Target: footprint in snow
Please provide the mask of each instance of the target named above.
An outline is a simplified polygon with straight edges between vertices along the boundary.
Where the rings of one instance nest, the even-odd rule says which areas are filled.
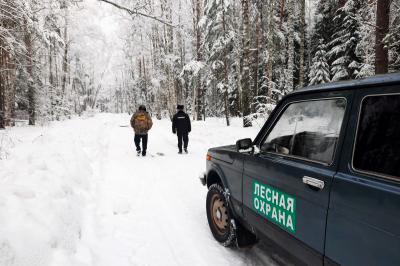
[[[14,251],[8,242],[7,241],[5,242],[0,243],[0,265],[14,265],[15,259],[15,253]]]
[[[120,201],[122,202],[118,202],[114,203],[113,210],[113,214],[116,215],[123,214],[127,214],[131,211],[131,207],[129,203],[128,202]]]
[[[36,195],[34,191],[24,189],[20,188],[22,189],[17,189],[12,193],[16,196],[23,199],[31,199],[36,197]]]

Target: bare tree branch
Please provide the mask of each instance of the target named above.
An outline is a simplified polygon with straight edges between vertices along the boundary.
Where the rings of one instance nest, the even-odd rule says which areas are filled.
[[[155,16],[143,13],[137,10],[133,10],[126,7],[120,5],[116,3],[106,0],[98,0],[98,1],[107,3],[117,8],[125,11],[131,15],[137,15],[149,18],[157,21],[161,23],[171,27],[175,27],[175,25],[171,24],[171,23],[159,18]]]

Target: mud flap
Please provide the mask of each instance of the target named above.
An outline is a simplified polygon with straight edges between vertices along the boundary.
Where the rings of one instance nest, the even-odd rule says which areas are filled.
[[[239,248],[245,248],[250,247],[254,245],[258,242],[257,236],[252,232],[248,230],[244,227],[238,222],[233,219],[231,221],[231,227],[234,231],[234,235],[236,239],[236,246]],[[224,196],[228,205],[228,209],[231,205],[230,198],[230,194],[229,189],[225,189],[224,192]]]
[[[235,219],[231,219],[231,230],[234,230],[231,234],[231,236],[236,238],[236,246],[239,248],[248,248],[256,244],[257,244],[258,240],[256,235],[252,232],[248,230],[244,227],[237,221]],[[230,195],[229,189],[225,189],[224,192],[224,196],[228,206],[226,207],[230,208],[231,204],[230,197],[231,193]]]
[[[237,247],[240,248],[247,248],[251,247],[257,243],[258,241],[258,239],[256,235],[252,232],[248,230],[239,223],[236,223],[236,235]]]

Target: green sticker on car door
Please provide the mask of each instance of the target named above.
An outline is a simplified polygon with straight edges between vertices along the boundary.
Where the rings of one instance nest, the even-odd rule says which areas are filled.
[[[253,181],[252,188],[252,207],[257,213],[261,215],[265,218],[281,227],[283,229],[293,234],[296,233],[296,201],[295,197],[289,195],[267,185],[260,183],[256,181]]]

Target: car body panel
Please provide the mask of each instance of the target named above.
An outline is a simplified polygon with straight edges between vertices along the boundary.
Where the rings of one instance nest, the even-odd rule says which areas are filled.
[[[293,158],[273,153],[266,153],[247,156],[244,165],[244,175],[243,195],[244,214],[256,228],[265,234],[269,234],[270,229],[265,225],[272,222],[268,220],[257,219],[251,222],[252,216],[248,215],[253,211],[251,194],[252,182],[257,181],[278,189],[296,198],[296,232],[292,234],[293,241],[299,240],[307,246],[316,251],[316,254],[324,254],[326,220],[328,209],[330,188],[333,177],[336,172],[338,163],[339,156],[335,156],[331,165],[324,165],[319,163],[307,161],[303,159]],[[259,146],[262,140],[270,131],[274,126],[281,112],[288,104],[301,101],[309,101],[323,99],[328,99],[345,98],[348,103],[352,103],[353,91],[340,91],[342,92],[314,93],[305,97],[300,95],[296,95],[288,98],[277,106],[278,111],[272,119],[267,122],[268,125],[264,128],[263,137],[255,144]],[[317,191],[304,184],[302,179],[304,176],[316,178],[324,182],[325,186],[322,190]],[[338,144],[336,148],[336,155],[340,154],[341,146],[344,132],[346,128],[350,108],[347,107],[342,124],[342,128]],[[317,255],[316,261],[322,264],[323,259],[323,255]],[[279,239],[277,239],[278,244],[283,245],[286,243],[279,243]]]
[[[242,154],[236,152],[235,146],[223,146],[225,147],[220,147],[214,150],[210,149],[208,153],[211,157],[211,161],[207,161],[207,168],[206,172],[208,177],[211,171],[215,171],[218,175],[223,183],[224,187],[229,189],[230,199],[234,206],[233,209],[238,216],[242,216],[242,183],[243,161]]]
[[[352,157],[362,99],[366,96],[373,95],[400,93],[400,86],[383,86],[376,88],[366,88],[357,92],[354,104],[355,109],[351,116],[343,150],[338,174],[335,176],[331,194],[331,199],[327,226],[326,249],[326,256],[334,259],[339,263],[350,265],[400,265],[400,186],[398,182],[386,178],[360,172],[353,169],[352,164]]]

